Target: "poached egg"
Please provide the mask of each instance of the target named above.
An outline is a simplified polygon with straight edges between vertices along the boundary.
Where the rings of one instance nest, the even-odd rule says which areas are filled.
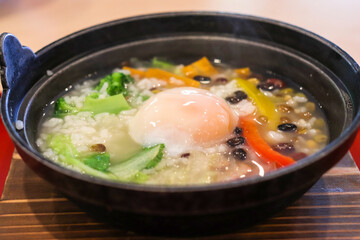
[[[187,87],[181,87],[163,91],[153,96],[142,105],[134,117],[129,123],[129,134],[134,141],[144,146],[150,146],[161,143],[165,144],[168,155],[173,156],[193,150],[198,150],[224,141],[233,131],[238,121],[238,117],[229,106],[225,100],[203,89]]]

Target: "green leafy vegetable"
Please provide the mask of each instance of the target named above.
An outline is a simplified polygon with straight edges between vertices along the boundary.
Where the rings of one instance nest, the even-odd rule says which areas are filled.
[[[58,135],[50,135],[48,139],[48,145],[59,157],[59,161],[65,164],[76,168],[87,174],[94,176],[112,180],[133,181],[139,183],[145,182],[149,177],[141,171],[145,169],[149,169],[156,166],[163,157],[164,144],[155,145],[155,146],[143,149],[139,152],[125,161],[113,166],[110,166],[110,155],[107,153],[97,153],[85,157],[81,156],[71,141],[70,136],[60,134]]]
[[[104,112],[107,112],[116,114],[124,110],[132,109],[122,94],[118,94],[112,96],[101,99],[96,99],[89,97],[85,98],[84,104],[82,108],[78,110],[81,111],[87,111],[96,114]]]
[[[136,183],[142,183],[146,182],[149,178],[150,177],[146,174],[142,172],[138,172],[134,177],[129,180]]]
[[[132,109],[124,97],[128,94],[127,85],[128,83],[132,83],[134,80],[130,75],[126,75],[122,73],[116,72],[100,80],[100,83],[93,89],[100,91],[106,82],[107,86],[106,90],[109,96],[104,98],[99,98],[100,92],[93,92],[88,95],[85,99],[83,107],[79,108],[74,105],[67,103],[63,97],[58,99],[55,104],[55,117],[63,117],[69,114],[75,114],[79,112],[87,111],[96,114],[104,112],[107,112],[116,114],[124,110]]]
[[[153,58],[151,63],[153,67],[162,69],[168,71],[172,72],[174,70],[175,66],[175,65],[169,62],[162,60],[159,59],[155,57]]]
[[[87,97],[87,98],[91,98],[95,99],[99,98],[100,93],[98,92],[94,92],[90,93]]]
[[[126,75],[122,73],[116,72],[112,74],[107,76],[100,80],[100,83],[94,89],[100,91],[105,83],[109,84],[108,85],[106,89],[107,93],[111,96],[119,94],[128,95],[128,92],[126,84],[135,82],[134,81],[134,80],[130,75]]]
[[[110,165],[110,155],[107,153],[99,153],[88,156],[84,159],[84,163],[89,166],[93,168],[103,172],[107,170]]]
[[[143,179],[145,177],[139,172],[145,169],[149,169],[155,167],[162,158],[163,154],[163,149],[165,148],[164,144],[159,144],[152,147],[142,149],[142,150],[133,156],[123,162],[113,166],[108,167],[110,168],[108,169],[120,179],[124,181],[128,181],[135,178],[139,178]]]
[[[55,115],[58,116],[70,114],[74,114],[79,112],[79,109],[74,106],[67,103],[63,97],[62,97],[58,99],[55,104]]]
[[[150,97],[151,96],[144,95],[140,96],[142,97],[142,101],[145,101],[149,99]]]
[[[98,169],[94,168],[90,165],[88,165],[81,160],[81,156],[72,143],[70,137],[65,135],[59,134],[61,135],[50,135],[48,140],[49,142],[48,144],[54,152],[55,151],[59,156],[59,161],[63,162],[64,164],[72,166],[77,168],[87,174],[107,179],[117,179],[117,177],[112,174],[113,173],[100,171]],[[92,164],[94,160],[88,160]],[[100,157],[98,160],[102,159]],[[97,168],[99,166],[96,164]]]
[[[63,117],[70,114],[75,114],[79,112],[91,112],[94,114],[105,112],[116,114],[122,111],[132,109],[122,94],[116,95],[100,99],[98,98],[93,98],[93,96],[89,96],[85,98],[84,104],[82,108],[78,108],[65,102],[64,98],[59,98],[55,105],[55,117]]]

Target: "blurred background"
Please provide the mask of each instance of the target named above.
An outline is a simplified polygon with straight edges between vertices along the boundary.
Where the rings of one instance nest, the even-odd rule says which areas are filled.
[[[0,0],[0,32],[10,32],[17,36],[23,44],[35,51],[54,41],[71,33],[93,25],[121,18],[143,14],[172,11],[190,11],[194,10],[223,11],[254,15],[279,20],[299,26],[314,32],[337,44],[351,55],[356,60],[360,63],[360,1],[352,0],[247,0],[183,0],[179,1],[173,0],[87,0]]]

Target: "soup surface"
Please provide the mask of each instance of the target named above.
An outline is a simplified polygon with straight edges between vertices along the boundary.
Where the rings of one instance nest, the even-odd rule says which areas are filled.
[[[147,61],[131,60],[102,79],[87,80],[74,86],[69,86],[70,91],[56,101],[50,115],[41,124],[37,141],[37,145],[45,157],[82,173],[97,177],[128,182],[171,185],[198,184],[229,181],[254,176],[264,176],[267,172],[293,164],[297,161],[323,148],[328,143],[328,132],[325,120],[318,104],[300,88],[279,78],[269,77],[254,73],[248,68],[232,68],[223,64],[214,64],[204,57],[188,65],[176,65],[157,58]]]

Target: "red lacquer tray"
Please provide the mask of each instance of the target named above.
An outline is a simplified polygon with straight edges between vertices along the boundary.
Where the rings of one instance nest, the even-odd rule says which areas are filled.
[[[14,149],[14,147],[9,136],[8,135],[2,121],[1,116],[0,117],[0,195],[2,193],[6,177],[7,176],[11,160]],[[0,93],[0,98],[1,96],[1,91]]]

